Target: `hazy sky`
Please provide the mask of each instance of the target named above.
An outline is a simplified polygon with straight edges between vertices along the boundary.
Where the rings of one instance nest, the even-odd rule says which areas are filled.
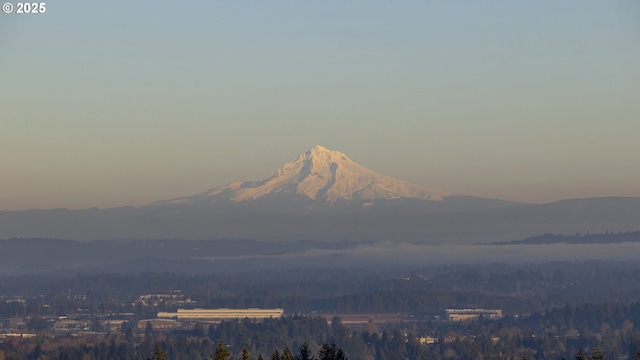
[[[560,1],[388,1],[362,0],[340,1],[161,1],[47,1],[45,14],[0,14],[0,209],[109,207],[120,205],[142,205],[158,200],[188,195],[235,180],[256,180],[269,176],[276,168],[317,144],[345,152],[354,161],[379,172],[418,184],[464,194],[532,202],[547,202],[565,198],[600,196],[640,196],[640,1]]]

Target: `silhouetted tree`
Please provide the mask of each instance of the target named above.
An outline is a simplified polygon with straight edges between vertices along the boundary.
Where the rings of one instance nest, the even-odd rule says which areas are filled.
[[[596,346],[593,351],[590,357],[590,360],[606,360],[606,359],[600,347],[598,346]]]
[[[333,343],[331,344],[323,344],[321,348],[318,353],[319,360],[347,360],[344,355],[342,349],[338,347]]]
[[[291,351],[289,347],[285,347],[284,351],[281,357],[282,360],[294,360],[294,356],[293,356]]]
[[[241,360],[251,360],[248,350],[245,348],[243,348],[241,355]]]
[[[299,354],[294,358],[297,360],[315,360],[315,358],[312,354],[306,342],[305,342],[300,346],[299,350]]]
[[[224,345],[222,340],[220,340],[216,348],[213,360],[232,360],[230,352]]]
[[[160,349],[159,346],[156,346],[155,351],[153,355],[149,360],[167,360],[167,356],[165,352]]]
[[[148,320],[145,327],[145,336],[149,336],[153,335],[153,327],[152,325]]]
[[[280,359],[280,355],[277,349],[273,354],[272,352],[271,360],[282,360]]]

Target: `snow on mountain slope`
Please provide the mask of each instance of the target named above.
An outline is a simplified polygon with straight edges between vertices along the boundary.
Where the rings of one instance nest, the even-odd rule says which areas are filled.
[[[414,199],[440,201],[446,196],[453,195],[445,191],[415,185],[374,172],[359,165],[348,158],[345,154],[318,145],[298,156],[295,160],[284,165],[267,178],[256,182],[233,182],[221,187],[217,187],[196,195],[156,203],[161,204],[217,203],[221,201],[237,203],[246,202],[270,196],[277,196],[296,195],[311,201],[329,204],[338,200],[353,201],[363,201],[383,199]]]

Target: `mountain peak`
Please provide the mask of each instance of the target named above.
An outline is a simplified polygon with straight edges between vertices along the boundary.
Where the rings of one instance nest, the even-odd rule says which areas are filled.
[[[332,161],[338,161],[349,160],[347,156],[343,152],[331,150],[321,145],[316,145],[308,151],[300,155],[299,157],[314,158],[319,160]]]
[[[329,150],[329,149],[321,145],[315,145],[315,146],[311,148],[308,152],[310,153],[314,153],[318,154],[322,153],[337,152],[335,151]]]
[[[328,155],[336,155],[345,156],[345,154],[339,151],[331,150],[321,145],[316,145],[310,149],[307,153],[310,154],[317,156]]]
[[[368,204],[376,200],[411,199],[438,201],[451,194],[445,191],[420,186],[386,176],[365,168],[349,159],[344,153],[332,150],[320,145],[316,145],[308,151],[299,155],[294,161],[285,164],[266,179],[253,182],[235,182],[189,197],[168,201],[172,203],[207,203],[228,202],[237,203],[270,198],[289,199],[285,201],[310,201],[317,205],[334,203],[339,200],[353,203]]]

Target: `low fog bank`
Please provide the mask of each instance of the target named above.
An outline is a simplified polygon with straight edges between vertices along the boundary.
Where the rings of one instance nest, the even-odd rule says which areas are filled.
[[[548,244],[478,244],[474,245],[454,244],[429,245],[392,241],[370,242],[325,242],[307,241],[274,243],[251,240],[221,240],[201,241],[179,240],[111,241],[82,242],[66,240],[44,239],[13,239],[0,241],[0,275],[90,272],[139,273],[149,271],[200,274],[218,272],[233,273],[260,270],[284,270],[298,268],[327,268],[344,269],[356,266],[370,268],[406,265],[485,264],[492,263],[538,263],[552,261],[580,261],[595,260],[618,261],[639,261],[640,241],[578,244],[567,242],[560,242]]]

